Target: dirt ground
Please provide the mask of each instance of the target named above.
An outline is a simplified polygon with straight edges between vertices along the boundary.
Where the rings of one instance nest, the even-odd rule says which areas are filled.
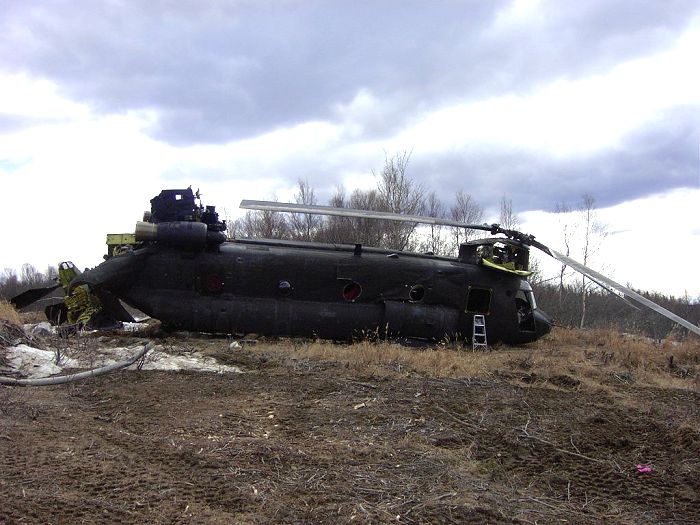
[[[606,372],[599,383],[585,382],[570,373],[544,375],[533,372],[532,361],[541,348],[498,349],[482,357],[490,363],[500,351],[506,356],[474,375],[422,373],[395,360],[369,366],[327,356],[334,351],[305,352],[300,342],[275,342],[230,349],[227,338],[169,341],[183,352],[196,349],[245,371],[239,374],[129,370],[69,385],[37,388],[0,388],[0,523],[537,523],[700,523],[700,394],[689,380],[687,387],[663,387],[636,381],[632,374]],[[651,472],[639,473],[636,465],[650,465]],[[438,350],[406,349],[399,352],[426,353]]]

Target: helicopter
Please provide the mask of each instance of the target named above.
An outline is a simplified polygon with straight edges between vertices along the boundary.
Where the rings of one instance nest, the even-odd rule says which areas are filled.
[[[550,332],[554,321],[538,307],[529,281],[529,249],[535,247],[600,284],[654,310],[699,335],[700,328],[625,287],[536,241],[533,236],[496,225],[466,224],[446,219],[323,206],[245,200],[240,203],[243,209],[352,217],[450,226],[486,231],[493,236],[461,244],[456,258],[356,245],[265,239],[227,239],[225,222],[220,220],[214,206],[202,206],[192,189],[166,189],[151,200],[151,209],[121,247],[111,246],[105,262],[74,277],[65,291],[70,297],[78,289],[86,289],[99,301],[101,315],[109,315],[118,321],[134,321],[121,304],[125,303],[160,321],[165,329],[230,334],[257,334],[271,336],[297,336],[341,340],[372,336],[410,340],[437,341],[447,339],[473,341],[477,331],[475,324],[483,323],[485,340],[513,345],[533,342]]]

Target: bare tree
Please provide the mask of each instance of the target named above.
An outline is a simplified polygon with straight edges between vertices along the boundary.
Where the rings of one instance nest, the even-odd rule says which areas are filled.
[[[330,216],[324,222],[321,230],[319,233],[319,240],[332,243],[344,243],[351,242],[352,230],[352,225],[350,219],[346,217]],[[329,202],[329,206],[340,208],[347,208],[346,195],[344,187],[338,186],[335,193],[331,198]]]
[[[411,180],[406,171],[411,153],[404,152],[386,158],[384,167],[379,175],[375,174],[377,181],[377,189],[355,190],[348,199],[343,188],[339,188],[328,204],[335,207],[418,215],[422,214],[424,206],[423,187]],[[319,233],[319,238],[327,242],[357,243],[399,250],[411,250],[417,246],[416,224],[368,219],[330,216],[326,219]]]
[[[8,299],[28,289],[49,285],[57,275],[57,271],[56,266],[48,265],[46,273],[39,272],[32,264],[24,263],[20,270],[19,277],[15,269],[9,268],[5,268],[0,275],[0,298]]]
[[[604,225],[597,220],[595,202],[594,198],[590,194],[585,194],[579,206],[579,211],[583,228],[582,235],[582,261],[583,265],[587,266],[591,257],[598,251],[603,240],[608,235]],[[580,328],[584,327],[586,316],[587,296],[591,283],[585,276],[581,275],[581,309]]]
[[[353,244],[357,243],[370,246],[383,246],[385,235],[385,221],[365,218],[330,216],[326,222],[319,237],[326,242]],[[383,210],[383,206],[376,189],[366,190],[354,190],[350,197],[346,198],[343,188],[339,188],[330,201],[330,205],[339,208],[350,208],[375,211]]]
[[[422,214],[424,209],[424,189],[421,184],[417,184],[407,175],[406,170],[412,153],[404,151],[391,157],[386,156],[384,166],[379,177],[377,190],[383,211],[399,214],[418,215]],[[394,249],[401,250],[414,249],[416,243],[415,234],[417,223],[399,222],[387,222],[383,224],[385,234],[383,246]]]
[[[249,211],[242,217],[236,220],[234,225],[229,229],[234,233],[238,234],[242,237],[274,239],[290,239],[290,228],[283,213],[267,211]]]
[[[41,284],[45,281],[44,275],[40,272],[31,264],[26,263],[22,265],[20,273],[20,280],[23,285],[29,288],[37,286]]]
[[[429,229],[427,237],[420,243],[419,251],[431,253],[438,255],[446,255],[450,252],[450,247],[445,237],[444,232],[445,228],[440,225],[429,225]],[[433,190],[428,195],[425,201],[425,214],[430,217],[446,218],[446,210],[444,205],[439,199]]]
[[[229,219],[225,219],[226,227],[226,234],[228,239],[234,239],[242,237],[243,235],[241,230],[242,222],[240,219],[234,220]]]
[[[323,224],[322,218],[318,215],[294,213],[290,215],[289,224],[292,238],[305,241],[311,241],[317,238],[319,231]],[[314,190],[309,184],[308,180],[298,179],[298,191],[295,196],[295,200],[296,204],[313,205],[317,204]]]
[[[11,268],[5,268],[0,277],[0,298],[8,299],[18,294],[21,288],[21,285],[16,271]]]
[[[235,239],[243,236],[241,230],[241,226],[242,222],[241,219],[235,220],[229,218],[228,210],[225,207],[223,210],[224,217],[224,221],[226,226],[226,234],[228,239]]]
[[[456,202],[450,209],[450,216],[452,220],[470,224],[474,224],[481,223],[483,219],[483,208],[475,201],[471,195],[459,190],[456,195]],[[453,254],[457,252],[460,244],[469,240],[477,235],[475,231],[462,228],[452,228],[452,238],[453,236],[452,250]]]
[[[507,198],[505,194],[501,197],[499,224],[504,228],[514,230],[518,229],[520,226],[520,221],[516,213],[513,212],[512,204],[512,200]]]
[[[558,203],[555,207],[555,212],[558,216],[558,221],[562,232],[565,255],[570,257],[571,253],[571,246],[576,228],[575,224],[572,220],[571,214],[572,210],[568,204],[564,203]],[[567,265],[562,264],[559,273],[559,305],[561,306],[563,300],[565,288],[564,281]]]
[[[383,247],[391,247],[386,244],[388,221],[382,221],[374,219],[352,218],[350,221],[353,243],[360,243],[365,245]],[[348,205],[349,208],[377,211],[381,211],[385,210],[384,204],[377,190],[373,189],[365,191],[356,190],[352,193]]]
[[[57,267],[52,265],[48,265],[46,271],[44,275],[46,281],[51,281],[55,280],[58,276],[58,272]]]

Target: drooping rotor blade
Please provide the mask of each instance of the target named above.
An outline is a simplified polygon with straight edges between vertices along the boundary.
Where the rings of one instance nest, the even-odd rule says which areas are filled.
[[[641,310],[638,306],[632,302],[621,292],[599,280],[595,279],[589,275],[586,276],[599,286],[623,302],[630,307],[636,310]],[[557,257],[564,257],[564,256],[554,251],[539,243],[535,243],[536,246],[552,257],[562,262],[563,261]],[[555,252],[557,256],[554,255]]]
[[[700,336],[700,327],[694,325],[688,321],[648,299],[636,292],[589,268],[569,257],[549,248],[548,253],[557,260],[569,266],[578,272],[589,278],[604,288],[611,288],[619,292],[633,300],[686,328]]]
[[[401,222],[410,222],[433,225],[439,225],[466,228],[493,232],[493,226],[484,224],[469,224],[447,219],[425,216],[396,214],[388,212],[362,210],[347,208],[340,208],[328,206],[308,205],[268,201],[242,200],[239,208],[267,211],[286,212],[361,218],[368,218]],[[499,233],[499,230],[492,233]]]
[[[33,289],[28,290],[12,298],[10,301],[17,309],[21,309],[41,299],[61,286],[61,284],[51,285],[51,286]]]

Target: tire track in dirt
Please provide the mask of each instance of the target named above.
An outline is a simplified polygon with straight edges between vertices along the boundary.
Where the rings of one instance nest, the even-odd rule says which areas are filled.
[[[488,380],[373,377],[359,374],[334,363],[300,366],[252,352],[235,357],[250,373],[233,375],[155,372],[130,372],[69,386],[28,391],[11,412],[1,413],[3,446],[0,450],[0,521],[38,523],[231,523],[305,522],[514,523],[563,519],[581,523],[647,521],[663,523],[700,523],[697,431],[679,424],[669,415],[694,413],[700,400],[694,393],[642,390],[644,409],[624,407],[609,395],[572,388],[544,388],[498,377]],[[635,463],[653,463],[652,474],[637,474]]]

